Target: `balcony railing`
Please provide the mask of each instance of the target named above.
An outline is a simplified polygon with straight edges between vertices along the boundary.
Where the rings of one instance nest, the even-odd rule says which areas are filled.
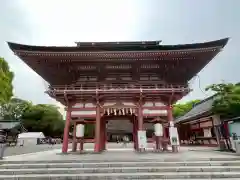
[[[116,84],[106,84],[88,85],[70,86],[61,86],[57,85],[53,86],[49,86],[49,90],[112,90],[117,89],[115,90],[124,89],[132,90],[135,89],[147,89],[151,90],[158,89],[188,89],[189,87],[188,85],[170,84],[132,84],[123,84],[120,83]]]

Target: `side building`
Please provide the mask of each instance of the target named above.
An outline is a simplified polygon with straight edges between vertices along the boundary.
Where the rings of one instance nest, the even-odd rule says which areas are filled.
[[[215,95],[205,99],[198,103],[187,113],[183,116],[175,120],[175,124],[178,128],[179,138],[182,145],[191,145],[218,146],[222,148],[230,148],[229,139],[229,135],[230,135],[227,121],[221,120],[219,115],[213,113],[212,110],[213,103],[216,98],[219,98]]]

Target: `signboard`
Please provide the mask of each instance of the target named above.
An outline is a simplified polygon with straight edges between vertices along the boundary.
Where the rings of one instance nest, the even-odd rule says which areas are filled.
[[[143,149],[147,148],[147,144],[146,131],[138,131],[138,145],[140,149],[142,149],[145,148]]]
[[[171,145],[179,145],[179,143],[178,132],[176,127],[169,127],[169,129],[170,141]]]

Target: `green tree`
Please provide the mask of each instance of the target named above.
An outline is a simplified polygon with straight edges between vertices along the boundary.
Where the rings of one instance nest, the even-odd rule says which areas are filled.
[[[47,136],[53,136],[51,137],[58,136],[62,136],[64,128],[64,121],[62,116],[57,107],[53,105],[39,104],[33,106],[23,113],[22,120],[24,126],[28,131],[33,132],[42,132]]]
[[[2,104],[1,108],[0,115],[4,120],[9,120],[20,121],[24,112],[32,106],[31,102],[26,101],[21,99],[15,98],[11,98],[11,100],[9,102]]]
[[[8,63],[4,60],[5,59],[0,57],[0,105],[9,101],[13,95],[13,87],[12,83],[14,75],[12,71],[11,72]]]
[[[217,114],[221,115],[223,117],[229,118],[233,117],[240,116],[240,83],[235,84],[229,83],[221,83],[219,84],[213,84],[207,87],[206,89],[207,91],[210,90],[216,93],[217,98],[214,100],[212,111]]]
[[[177,104],[173,105],[173,116],[176,118],[182,116],[191,110],[196,103],[200,102],[200,100],[193,100],[191,101],[190,101],[186,103],[181,104]]]

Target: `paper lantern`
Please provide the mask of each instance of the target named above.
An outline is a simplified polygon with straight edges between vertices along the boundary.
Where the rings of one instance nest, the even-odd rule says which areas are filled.
[[[84,124],[77,124],[76,129],[76,137],[84,137]]]

